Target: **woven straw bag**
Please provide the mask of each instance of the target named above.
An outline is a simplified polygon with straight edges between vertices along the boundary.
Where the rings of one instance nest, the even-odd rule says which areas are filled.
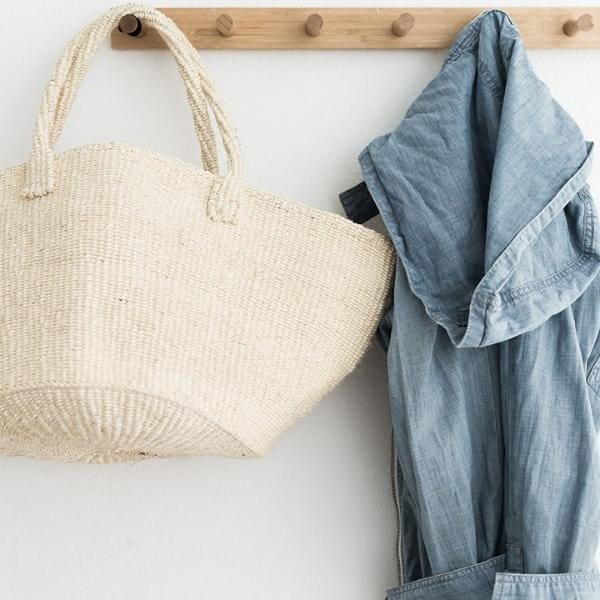
[[[343,219],[242,185],[239,144],[206,72],[185,36],[161,13],[139,4],[118,7],[83,29],[68,46],[45,91],[35,129],[32,155],[28,163],[0,171],[0,453],[99,462],[200,453],[242,457],[262,456],[281,433],[298,420],[355,367],[370,342],[388,297],[394,259],[389,242],[381,235]],[[201,148],[202,168],[141,148],[118,144],[92,144],[56,154],[52,151],[82,79],[100,43],[126,13],[132,13],[159,33],[174,55],[185,84]],[[220,135],[228,160],[227,174],[219,174],[215,130]]]

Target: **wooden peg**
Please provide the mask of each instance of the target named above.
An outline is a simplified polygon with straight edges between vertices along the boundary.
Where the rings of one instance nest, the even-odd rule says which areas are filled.
[[[119,31],[132,37],[139,37],[142,33],[143,30],[142,23],[135,15],[131,14],[126,14],[120,19],[118,27]]]
[[[305,23],[305,33],[311,37],[318,37],[321,33],[323,28],[324,22],[323,18],[318,14],[315,13],[310,15],[307,19]]]
[[[590,14],[583,14],[575,20],[568,20],[563,26],[563,30],[566,35],[570,36],[574,36],[581,32],[588,32],[592,30],[594,26],[593,19]]]
[[[415,18],[409,13],[402,13],[392,24],[392,32],[395,36],[400,37],[404,37],[411,31],[415,24]]]
[[[217,18],[216,23],[216,27],[218,31],[222,36],[226,37],[230,37],[234,35],[235,24],[233,19],[230,15],[226,14],[222,14]]]

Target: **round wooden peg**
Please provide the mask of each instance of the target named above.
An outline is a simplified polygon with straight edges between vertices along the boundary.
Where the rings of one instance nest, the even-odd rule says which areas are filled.
[[[574,36],[580,32],[588,32],[592,30],[594,26],[593,19],[590,14],[583,14],[575,20],[569,20],[563,24],[563,29],[564,33],[569,36]]]
[[[119,31],[132,37],[139,37],[143,30],[142,23],[135,15],[131,14],[126,14],[120,19],[118,27]]]
[[[415,18],[409,13],[402,13],[392,24],[392,32],[395,36],[399,37],[403,37],[407,35],[413,28],[415,24]]]
[[[320,35],[323,29],[324,21],[321,15],[315,13],[310,15],[307,19],[305,23],[305,33],[311,37],[316,37]]]
[[[216,23],[216,27],[218,31],[222,36],[226,37],[230,37],[234,34],[235,24],[233,19],[230,15],[226,14],[222,14],[217,18]]]

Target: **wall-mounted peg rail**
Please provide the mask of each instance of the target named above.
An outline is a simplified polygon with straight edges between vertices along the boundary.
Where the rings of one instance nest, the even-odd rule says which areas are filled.
[[[195,47],[206,49],[347,49],[444,48],[449,46],[461,28],[485,9],[479,8],[311,8],[160,8],[184,31]],[[513,7],[505,9],[517,24],[528,48],[600,48],[600,6],[594,7]],[[112,44],[116,49],[161,48],[163,44],[157,33],[147,28],[130,15],[122,20],[120,28],[113,33]]]

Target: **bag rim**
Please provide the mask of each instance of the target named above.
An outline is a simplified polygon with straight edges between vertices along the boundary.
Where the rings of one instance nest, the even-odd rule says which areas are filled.
[[[241,183],[241,193],[260,198],[273,202],[284,203],[286,207],[296,212],[324,218],[328,220],[333,220],[347,229],[356,233],[367,240],[379,243],[392,254],[392,245],[389,237],[375,230],[352,221],[341,214],[317,208],[291,198]],[[226,176],[214,174],[193,163],[182,158],[170,155],[147,147],[125,142],[112,142],[96,142],[75,146],[56,153],[55,157],[57,164],[71,155],[82,151],[89,152],[105,152],[113,150],[119,152],[129,153],[134,151],[140,155],[158,159],[170,162],[175,166],[188,170],[192,176],[200,176],[211,182],[225,180]],[[0,169],[0,181],[8,172],[25,171],[28,164],[27,160]],[[52,192],[44,198],[51,202]],[[25,203],[29,200],[22,199]]]

